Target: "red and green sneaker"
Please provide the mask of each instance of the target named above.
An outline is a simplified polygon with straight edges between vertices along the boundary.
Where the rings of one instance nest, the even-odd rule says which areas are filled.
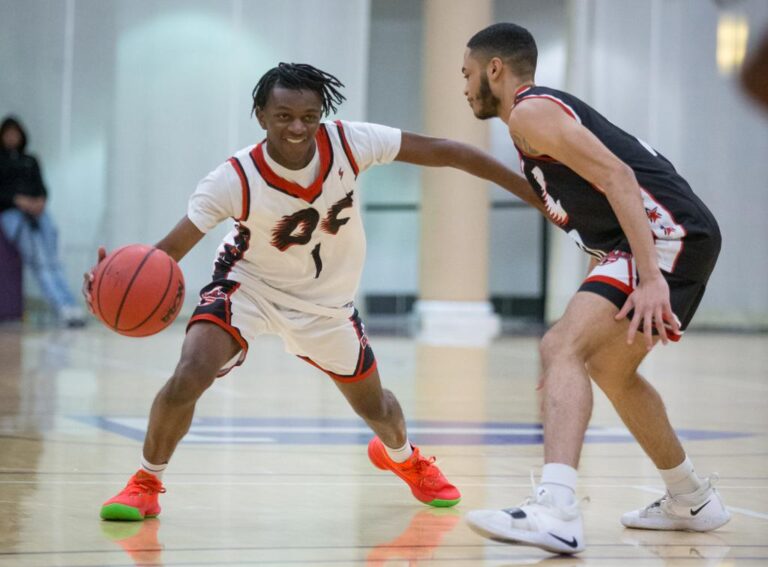
[[[156,517],[161,510],[158,500],[158,495],[166,491],[158,477],[139,469],[130,479],[127,485],[122,491],[102,505],[100,515],[103,520],[136,521]]]
[[[408,460],[402,463],[398,463],[392,460],[387,453],[384,445],[378,437],[373,437],[368,446],[368,456],[372,463],[380,469],[391,471],[407,483],[416,499],[431,506],[440,507],[450,507],[456,505],[462,498],[457,488],[446,479],[435,463],[435,457],[426,458],[421,455],[419,449],[414,446],[412,455]]]

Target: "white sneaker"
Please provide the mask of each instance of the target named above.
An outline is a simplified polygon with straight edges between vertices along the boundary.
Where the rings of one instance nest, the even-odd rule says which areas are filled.
[[[551,494],[541,486],[537,491],[535,497],[527,499],[520,507],[501,510],[478,510],[469,512],[466,517],[467,522],[473,531],[492,540],[513,544],[535,546],[554,553],[565,554],[573,554],[584,550],[583,528],[580,510],[577,502],[565,508],[556,507]]]
[[[629,512],[622,516],[621,521],[624,526],[631,528],[657,530],[675,530],[704,532],[716,529],[727,523],[730,519],[730,514],[723,503],[719,494],[713,486],[718,479],[717,475],[713,475],[707,479],[700,489],[693,493],[684,495],[672,496],[668,493],[645,508]]]

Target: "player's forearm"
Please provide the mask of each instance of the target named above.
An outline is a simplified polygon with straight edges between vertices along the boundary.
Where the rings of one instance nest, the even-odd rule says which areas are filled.
[[[498,185],[546,215],[543,204],[537,196],[529,183],[521,176],[517,174],[489,154],[471,145],[448,141],[449,145],[446,152],[451,156],[447,165],[460,169],[478,177],[488,180]]]
[[[487,153],[471,145],[452,140],[428,137],[403,131],[401,147],[396,160],[422,166],[437,167],[451,167],[462,170],[475,176],[494,182],[546,215],[543,205],[528,182]]]
[[[629,242],[640,278],[646,280],[660,275],[660,271],[652,233],[648,223],[639,187],[633,172],[626,166],[613,173],[610,177],[601,187],[605,193]]]
[[[178,263],[205,235],[191,222],[187,216],[184,216],[168,234],[155,245],[155,247],[165,252]]]
[[[543,203],[536,194],[532,186],[528,183],[526,179],[512,171],[499,162],[492,160],[497,165],[492,165],[487,169],[488,175],[486,178],[508,191],[539,211],[546,217],[546,210]]]

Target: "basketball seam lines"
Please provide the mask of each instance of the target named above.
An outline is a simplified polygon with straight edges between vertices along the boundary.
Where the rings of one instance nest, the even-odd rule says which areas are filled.
[[[169,290],[171,286],[175,272],[173,265],[173,260],[169,257],[170,272],[167,284],[163,294],[160,299],[156,307],[152,311],[145,319],[135,326],[129,329],[123,329],[123,332],[129,332],[133,331],[137,329],[146,323],[157,311],[160,307],[167,296]]]
[[[147,261],[150,256],[158,249],[152,248],[145,256],[135,271],[126,289],[122,299],[115,318],[114,329],[118,332],[118,324],[121,313],[126,300],[132,286],[134,282],[141,270],[143,266]]]
[[[98,312],[101,316],[102,320],[108,324],[105,319],[101,308],[100,293],[101,286],[103,282],[104,276],[109,266],[117,257],[124,250],[118,250],[114,255],[103,267],[100,272],[98,284],[96,291],[96,299],[98,308]],[[116,322],[114,327],[116,328]]]

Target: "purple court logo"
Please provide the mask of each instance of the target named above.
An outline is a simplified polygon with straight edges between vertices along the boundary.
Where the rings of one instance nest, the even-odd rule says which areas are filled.
[[[358,419],[318,418],[237,418],[201,417],[195,419],[183,443],[190,444],[307,444],[313,445],[367,444],[372,434],[364,422]],[[409,424],[409,435],[421,445],[534,445],[543,443],[542,424],[533,423],[410,420]],[[133,417],[102,416],[98,417],[74,417],[79,421],[139,441],[143,440],[147,422],[147,418]],[[622,427],[607,427],[591,426],[586,433],[586,443],[626,443],[634,441],[628,431]],[[750,433],[699,429],[681,429],[676,431],[683,441],[734,439],[748,437]]]

